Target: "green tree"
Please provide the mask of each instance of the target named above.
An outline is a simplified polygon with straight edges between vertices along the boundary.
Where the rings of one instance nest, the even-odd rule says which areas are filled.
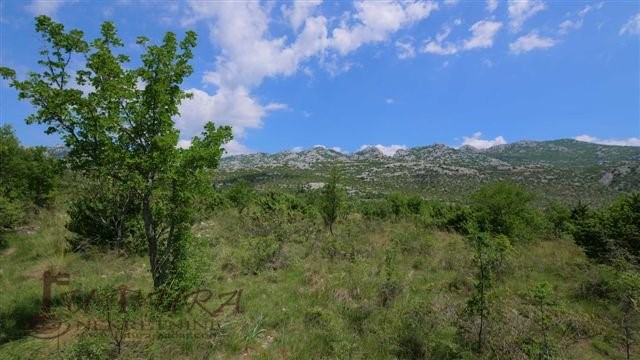
[[[46,206],[51,202],[51,194],[58,181],[61,168],[58,161],[48,155],[46,147],[22,147],[14,132],[8,124],[0,128],[0,227],[11,228],[24,220],[25,215],[29,213],[30,209]]]
[[[193,209],[191,203],[203,180],[205,168],[216,168],[223,151],[221,146],[232,138],[231,129],[227,127],[216,128],[213,123],[206,123],[202,137],[194,137],[190,149],[177,149],[179,132],[175,127],[173,118],[179,115],[179,104],[190,95],[181,89],[179,84],[194,71],[189,63],[193,56],[192,50],[196,45],[196,34],[189,30],[181,42],[172,31],[165,34],[160,45],[151,45],[146,37],[138,37],[137,44],[144,48],[140,66],[134,68],[127,55],[114,53],[124,46],[112,22],[104,22],[101,27],[101,36],[90,42],[85,41],[83,32],[77,29],[66,31],[63,25],[40,15],[36,20],[36,31],[41,34],[46,47],[40,51],[41,58],[38,62],[44,69],[40,72],[31,72],[26,80],[18,80],[14,70],[2,67],[0,73],[18,92],[19,99],[29,100],[36,110],[26,122],[47,125],[47,134],[58,133],[69,148],[68,161],[70,167],[89,176],[110,177],[123,186],[134,190],[143,221],[153,282],[156,289],[170,283],[179,285],[183,271]],[[89,89],[86,93],[69,85],[73,77],[69,69],[71,60],[82,59],[82,68],[75,73],[75,83]]]
[[[504,238],[501,237],[497,240],[491,237],[490,233],[480,231],[476,226],[470,226],[470,232],[467,237],[470,242],[474,252],[473,263],[476,268],[475,281],[475,291],[471,298],[467,301],[466,311],[468,316],[475,317],[479,320],[476,345],[480,354],[483,350],[485,339],[485,332],[490,313],[490,293],[495,283],[496,276],[495,275],[497,269],[505,259],[506,254],[503,250],[504,246]]]
[[[229,189],[227,193],[227,197],[231,202],[237,209],[240,216],[244,210],[250,205],[253,200],[255,196],[253,188],[249,184],[249,183],[243,180],[241,180],[234,183]]]
[[[556,305],[553,299],[554,294],[548,283],[544,282],[537,284],[532,290],[530,295],[537,312],[536,323],[539,329],[542,338],[537,342],[538,347],[536,350],[538,359],[545,360],[554,358],[555,350],[550,338],[549,333],[551,329],[550,309]]]
[[[583,248],[586,255],[591,259],[600,263],[614,263],[619,260],[629,261],[637,264],[640,259],[640,193],[633,193],[622,196],[607,208],[593,210],[580,203],[573,208],[571,214],[572,235],[576,243]]]
[[[534,199],[533,195],[520,186],[508,182],[501,181],[489,184],[483,186],[471,196],[471,204],[480,230],[489,232],[492,234],[502,234],[512,238],[521,238],[526,236],[525,227],[529,233],[532,225],[532,212],[528,204]]]
[[[330,176],[328,181],[321,190],[320,203],[319,209],[325,224],[333,236],[333,228],[343,209],[344,205],[344,197],[345,199],[344,191],[340,188],[341,174],[339,169],[335,168],[331,170]]]

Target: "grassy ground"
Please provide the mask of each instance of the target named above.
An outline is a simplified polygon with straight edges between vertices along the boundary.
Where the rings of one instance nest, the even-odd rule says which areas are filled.
[[[557,359],[624,359],[613,306],[585,295],[600,276],[570,239],[543,239],[519,245],[496,277],[491,295],[484,353],[474,353],[478,322],[464,315],[465,304],[474,291],[473,253],[464,238],[456,234],[429,229],[412,220],[367,221],[354,214],[338,224],[336,236],[329,236],[317,221],[303,218],[262,219],[226,210],[195,226],[202,288],[211,289],[215,302],[207,302],[210,311],[225,300],[217,298],[221,293],[242,289],[240,300],[241,313],[234,315],[232,306],[226,307],[207,330],[204,339],[200,330],[177,325],[168,331],[115,331],[102,328],[85,331],[75,328],[53,340],[36,339],[28,329],[28,321],[40,312],[43,274],[45,270],[69,272],[69,286],[54,286],[54,295],[71,288],[85,291],[123,286],[150,292],[151,284],[146,257],[124,257],[114,253],[71,254],[66,248],[65,213],[53,210],[40,213],[29,227],[7,235],[0,257],[0,359],[78,359],[82,358],[161,359],[271,359],[510,358],[533,358],[544,334],[536,321],[538,314],[530,292],[540,282],[548,282],[553,290],[552,303],[547,310],[549,339]],[[211,319],[199,308],[160,315],[143,305],[123,315],[116,311],[108,312],[115,324],[149,318],[175,322]],[[58,318],[71,322],[105,318],[106,310],[98,305],[70,312],[60,303],[54,308]]]

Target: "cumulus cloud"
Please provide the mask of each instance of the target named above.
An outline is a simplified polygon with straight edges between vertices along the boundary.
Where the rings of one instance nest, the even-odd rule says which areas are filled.
[[[508,13],[510,21],[510,29],[514,32],[520,31],[524,23],[533,16],[547,8],[544,2],[540,0],[508,0]]]
[[[228,125],[233,127],[235,137],[244,137],[246,129],[256,129],[262,127],[262,120],[269,112],[283,109],[283,104],[273,103],[262,105],[250,96],[249,91],[243,87],[235,88],[220,88],[215,94],[211,95],[204,91],[193,88],[186,91],[194,95],[191,99],[184,100],[180,108],[180,117],[176,119],[176,125],[180,130],[182,136],[191,137],[199,134],[206,123],[212,121],[217,125]]]
[[[183,136],[192,136],[200,131],[204,123],[211,121],[232,126],[236,137],[243,137],[246,129],[261,128],[263,120],[270,112],[287,109],[287,105],[275,102],[263,104],[250,94],[265,78],[294,75],[312,58],[316,57],[320,66],[335,75],[348,70],[352,64],[339,58],[366,44],[387,40],[391,34],[426,18],[439,5],[432,1],[413,0],[409,1],[392,0],[371,2],[359,1],[355,3],[354,10],[346,13],[338,24],[332,28],[328,19],[318,13],[321,1],[302,0],[280,7],[281,12],[295,32],[295,37],[273,36],[270,27],[272,20],[273,3],[254,1],[231,2],[208,2],[191,0],[182,20],[182,25],[187,26],[200,21],[206,22],[210,30],[209,38],[221,51],[215,58],[215,68],[205,73],[202,82],[216,86],[216,92],[211,94],[199,89],[191,89],[195,97],[184,102],[177,124]]]
[[[406,150],[408,146],[402,145],[398,145],[396,144],[387,146],[379,144],[375,145],[371,145],[365,144],[360,147],[359,150],[363,150],[370,147],[373,147],[377,149],[381,152],[386,156],[392,156],[399,150]]]
[[[463,146],[467,145],[479,149],[484,149],[489,148],[493,146],[506,144],[507,142],[503,136],[498,136],[492,140],[490,139],[482,139],[482,132],[475,132],[471,137],[463,136],[463,143],[459,146]]]
[[[297,31],[307,18],[313,11],[317,7],[322,4],[322,0],[297,0],[290,6],[282,5],[282,11],[286,18],[287,17],[294,31]]]
[[[488,48],[493,46],[495,37],[502,26],[502,23],[489,20],[483,20],[475,23],[469,28],[471,35],[469,38],[458,43],[450,43],[452,42],[443,43],[450,33],[451,29],[445,26],[442,32],[436,35],[436,40],[428,41],[420,51],[440,55],[450,55],[458,53],[459,51],[470,50],[480,48]]]
[[[463,49],[468,50],[478,48],[487,48],[492,46],[495,36],[502,26],[501,22],[489,21],[485,20],[477,22],[471,26],[470,30],[472,33],[472,37],[463,43]]]
[[[405,27],[413,24],[428,17],[432,11],[438,9],[438,4],[432,1],[411,1],[407,2],[391,1],[360,1],[355,4],[356,12],[353,16],[355,23],[351,25],[343,24],[333,30],[330,42],[331,47],[336,49],[340,54],[344,55],[367,43],[383,41],[387,39],[389,35]]]
[[[25,7],[28,12],[35,16],[42,15],[46,15],[51,17],[55,16],[58,10],[65,2],[64,0],[34,0]]]
[[[226,152],[224,156],[240,155],[245,154],[255,153],[255,150],[249,148],[243,144],[240,143],[236,140],[234,139],[229,142],[223,145],[223,149],[224,148]]]
[[[295,146],[297,147],[293,147],[290,151],[296,153],[303,151],[303,147],[299,146]]]
[[[640,35],[640,13],[637,13],[637,14],[631,17],[621,28],[619,32],[619,35]]]
[[[599,144],[606,145],[629,146],[640,146],[640,138],[636,137],[632,137],[625,139],[601,139],[588,135],[585,134],[574,137],[575,140],[586,142]]]
[[[520,37],[515,41],[509,45],[510,52],[517,55],[519,54],[528,52],[537,49],[546,49],[552,47],[556,44],[556,40],[548,37],[544,37],[539,35],[535,32],[530,33]]]

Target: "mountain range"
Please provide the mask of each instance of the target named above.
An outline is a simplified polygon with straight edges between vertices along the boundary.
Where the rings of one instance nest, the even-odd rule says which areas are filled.
[[[569,199],[597,203],[613,198],[622,192],[640,191],[640,147],[603,145],[567,139],[546,141],[522,141],[480,149],[469,146],[454,148],[441,144],[402,149],[389,156],[372,146],[353,153],[344,153],[322,147],[316,147],[298,152],[286,151],[273,154],[261,153],[229,156],[222,159],[218,179],[224,183],[242,178],[262,188],[287,188],[291,189],[322,186],[331,167],[340,167],[344,175],[344,183],[351,194],[366,197],[376,197],[398,190],[409,191],[435,198],[455,200],[476,189],[483,183],[498,180],[507,180],[523,184],[538,194],[540,199]]]

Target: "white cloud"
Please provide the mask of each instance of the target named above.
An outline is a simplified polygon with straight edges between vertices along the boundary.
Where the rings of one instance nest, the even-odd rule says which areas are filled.
[[[379,144],[375,145],[371,145],[365,144],[360,147],[359,150],[363,150],[369,147],[374,147],[378,149],[380,151],[386,156],[392,156],[399,150],[406,150],[408,146],[402,145],[398,145],[396,144],[387,146]]]
[[[471,137],[463,136],[463,141],[460,146],[468,145],[478,149],[484,149],[489,148],[496,145],[502,145],[507,143],[504,137],[498,136],[492,140],[482,139],[482,132],[475,132]]]
[[[492,12],[496,10],[498,6],[498,0],[487,0],[487,2],[486,7],[487,11]]]
[[[478,48],[487,48],[493,46],[493,41],[495,36],[502,26],[501,22],[489,21],[486,20],[477,22],[471,26],[470,30],[472,33],[472,37],[463,43],[463,49],[468,50]]]
[[[385,103],[390,105],[395,103],[395,99],[391,98],[385,98]]]
[[[182,149],[186,149],[190,148],[192,144],[192,140],[184,139],[180,139],[177,144],[177,147]]]
[[[229,156],[236,155],[247,154],[255,152],[255,151],[240,143],[237,140],[233,139],[222,146],[226,152],[222,156]],[[192,143],[192,139],[180,139],[178,142],[177,147],[183,149],[187,149],[191,147]]]
[[[412,43],[410,42],[406,42],[396,41],[395,44],[397,52],[397,55],[399,59],[407,59],[415,57],[415,49]]]
[[[25,7],[28,12],[35,16],[42,15],[46,15],[51,17],[55,16],[57,11],[65,2],[65,0],[34,0]]]
[[[317,7],[322,4],[322,0],[295,0],[292,6],[283,5],[282,10],[283,14],[287,17],[294,31],[297,31],[313,11]]]
[[[514,42],[509,45],[511,53],[518,55],[519,54],[528,52],[537,49],[546,49],[552,47],[557,43],[553,38],[539,36],[536,32],[532,32],[528,34],[520,37]]]
[[[568,19],[559,24],[559,34],[563,35],[567,34],[570,30],[576,30],[580,29],[583,25],[585,16],[591,11],[601,9],[605,3],[601,2],[591,5],[587,5],[579,11],[571,16],[573,19]]]
[[[367,43],[385,41],[389,35],[428,17],[432,11],[438,9],[438,4],[432,1],[410,1],[404,2],[388,0],[384,1],[359,1],[355,3],[356,12],[352,17],[358,21],[352,25],[343,24],[337,28],[333,29],[329,45],[343,55],[352,51]]]
[[[290,151],[296,153],[303,151],[303,147],[299,146],[295,146],[297,147],[293,147]]]
[[[544,2],[540,0],[509,0],[508,5],[508,11],[510,22],[510,29],[514,32],[520,31],[525,21],[532,17],[539,12],[544,10],[546,6]]]
[[[566,20],[559,24],[559,33],[561,34],[565,34],[569,32],[571,30],[576,30],[581,28],[583,24],[583,20],[582,19],[579,19],[575,20]]]
[[[575,137],[574,139],[580,141],[599,144],[606,145],[629,146],[640,146],[640,138],[636,137],[632,137],[625,139],[599,139],[599,138],[584,134],[585,135],[580,135]]]
[[[455,45],[450,43],[443,45],[438,43],[434,41],[430,41],[420,50],[425,53],[430,53],[438,55],[451,55],[456,54],[459,50]]]
[[[180,108],[181,115],[176,121],[176,125],[181,131],[181,135],[191,137],[199,134],[206,123],[211,121],[218,125],[228,125],[234,127],[234,134],[240,137],[244,136],[245,129],[254,129],[262,127],[262,119],[267,113],[267,106],[262,106],[253,99],[245,88],[240,87],[235,89],[220,88],[213,96],[199,89],[189,89],[187,91],[193,94],[192,99],[185,99]]]
[[[458,4],[459,0],[444,0],[444,4],[450,6],[452,6]]]
[[[631,17],[621,28],[619,32],[619,35],[639,35],[640,33],[640,13],[637,13],[637,14]]]
[[[442,43],[449,35],[451,29],[445,26],[442,32],[437,35],[435,40],[427,42],[421,51],[425,53],[430,53],[440,55],[452,55],[464,50],[470,50],[480,48],[488,48],[493,46],[495,36],[502,27],[502,23],[488,20],[483,20],[475,23],[470,27],[471,37],[457,44],[448,42]]]
[[[223,147],[226,151],[225,156],[239,155],[246,154],[254,153],[255,151],[240,143],[236,140],[234,139],[229,142],[223,145]]]
[[[585,16],[591,11],[595,9],[595,10],[599,10],[600,9],[604,6],[604,2],[600,2],[592,5],[586,5],[583,9],[578,12],[578,16],[580,17],[584,17]]]

